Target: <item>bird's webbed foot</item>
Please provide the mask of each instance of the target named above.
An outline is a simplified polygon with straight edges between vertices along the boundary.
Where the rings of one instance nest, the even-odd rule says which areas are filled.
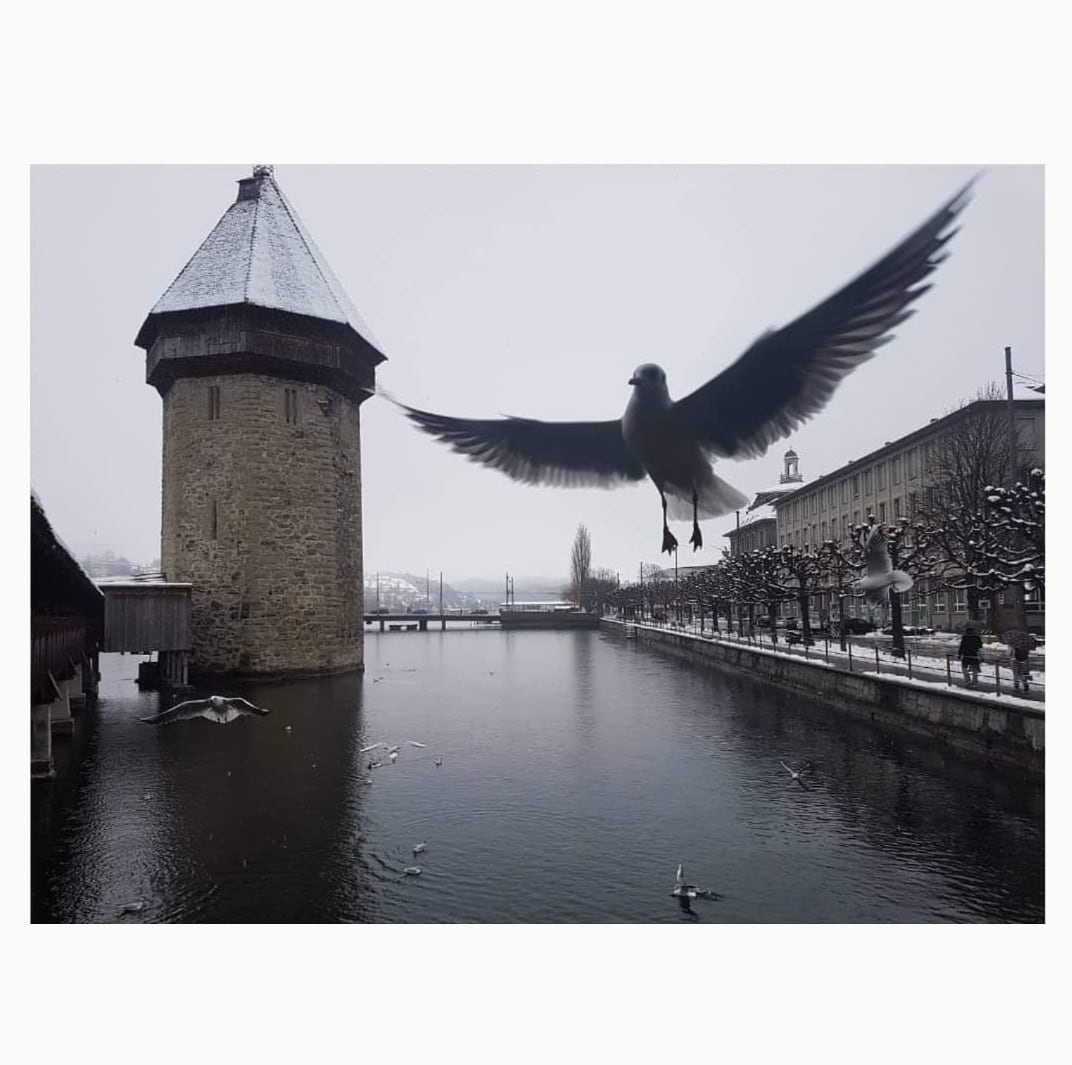
[[[695,551],[703,547],[703,538],[698,523],[694,522],[692,534],[689,541]]]
[[[678,542],[667,526],[664,526],[663,534],[662,549],[662,553],[672,554],[674,550],[678,547]]]

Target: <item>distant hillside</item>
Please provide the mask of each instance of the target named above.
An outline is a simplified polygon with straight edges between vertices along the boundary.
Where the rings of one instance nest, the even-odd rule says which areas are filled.
[[[513,577],[513,595],[517,601],[537,601],[545,599],[555,600],[560,599],[564,588],[569,584],[568,578],[526,577]],[[470,594],[496,598],[495,602],[501,602],[505,593],[505,576],[497,579],[475,577],[457,581],[455,586]]]
[[[411,609],[439,610],[440,596],[438,576],[427,579],[423,576],[410,573],[381,573],[366,573],[364,582],[366,610],[375,609],[377,602],[377,578],[378,586],[379,606],[392,611],[403,611]],[[468,590],[461,590],[444,581],[442,602],[445,609],[466,609],[497,606],[502,597],[500,588],[498,595],[482,596]]]
[[[438,575],[427,579],[427,600],[426,598],[426,576],[402,572],[366,573],[364,582],[366,611],[377,607],[377,576],[379,580],[379,607],[394,611],[414,609],[439,610],[439,588]],[[471,578],[443,585],[443,604],[446,609],[497,608],[505,597],[505,574],[503,579]],[[518,601],[558,600],[569,581],[565,579],[516,577],[513,586],[514,598]]]

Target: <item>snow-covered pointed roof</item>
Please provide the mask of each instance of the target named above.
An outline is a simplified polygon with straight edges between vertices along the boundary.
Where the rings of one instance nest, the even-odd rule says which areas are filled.
[[[348,325],[379,351],[380,346],[276,182],[271,166],[255,166],[253,176],[239,181],[238,196],[150,312],[150,316],[212,307],[245,304],[293,313]]]

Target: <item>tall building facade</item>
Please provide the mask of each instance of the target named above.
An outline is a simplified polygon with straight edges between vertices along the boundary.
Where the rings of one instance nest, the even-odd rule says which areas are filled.
[[[237,198],[147,316],[135,343],[146,350],[146,377],[163,401],[162,526],[161,562],[165,580],[192,583],[190,672],[266,675],[343,671],[363,666],[363,606],[360,405],[375,385],[375,368],[385,357],[275,180],[271,167],[256,167],[251,177],[240,180]]]
[[[827,474],[775,501],[777,544],[816,549],[826,540],[846,541],[851,526],[867,522],[870,514],[881,524],[893,524],[904,518],[912,520],[927,491],[941,477],[941,455],[947,435],[968,419],[986,417],[1002,435],[1007,432],[1007,405],[1004,400],[978,399]],[[952,628],[968,618],[965,591],[941,590],[921,581],[906,597],[906,623]],[[1015,466],[1019,471],[1045,466],[1045,401],[1041,398],[1015,398],[1013,405],[1017,441]],[[1033,629],[1043,627],[1044,603],[1036,591],[1027,598],[1028,619]],[[987,594],[980,603],[986,613],[1007,604]],[[851,600],[850,609],[861,616],[867,612],[861,600]],[[832,604],[817,595],[817,607],[821,617]],[[790,603],[787,610],[791,614],[797,609]]]

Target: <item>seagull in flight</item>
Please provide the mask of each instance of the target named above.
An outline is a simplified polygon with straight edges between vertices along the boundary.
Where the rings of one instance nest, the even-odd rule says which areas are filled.
[[[855,589],[864,592],[864,597],[872,612],[889,605],[889,591],[903,592],[912,588],[915,580],[904,571],[893,569],[885,537],[880,526],[872,525],[862,534],[861,543],[864,551],[867,574],[855,583]]]
[[[785,763],[780,761],[780,765],[789,774],[790,778],[802,786],[807,787],[801,776],[812,769],[812,764],[810,761],[806,762],[797,770],[793,769]]]
[[[893,337],[892,331],[914,312],[912,305],[930,286],[925,280],[947,256],[944,247],[957,230],[952,226],[969,199],[971,182],[884,257],[832,295],[785,326],[765,332],[732,364],[692,393],[676,401],[670,397],[665,370],[653,362],[638,366],[627,382],[634,389],[620,420],[553,422],[517,417],[483,420],[451,417],[406,406],[381,390],[377,393],[399,406],[417,426],[459,452],[524,484],[611,487],[650,478],[660,494],[663,516],[662,552],[673,553],[678,544],[666,521],[693,519],[691,543],[695,552],[704,544],[698,521],[739,510],[748,498],[712,472],[713,458],[746,459],[757,457],[825,407],[840,382]]]
[[[387,754],[397,754],[401,748],[402,744],[393,744],[389,745],[385,742],[378,742],[361,748],[359,753],[364,754],[379,748],[384,748]],[[423,748],[428,745],[417,741],[410,740],[405,742],[411,746],[417,748]]]
[[[267,716],[269,709],[260,708],[240,697],[223,697],[214,695],[204,699],[185,701],[153,716],[140,719],[145,723],[161,725],[197,717],[201,717],[218,724],[225,724],[247,715]]]

